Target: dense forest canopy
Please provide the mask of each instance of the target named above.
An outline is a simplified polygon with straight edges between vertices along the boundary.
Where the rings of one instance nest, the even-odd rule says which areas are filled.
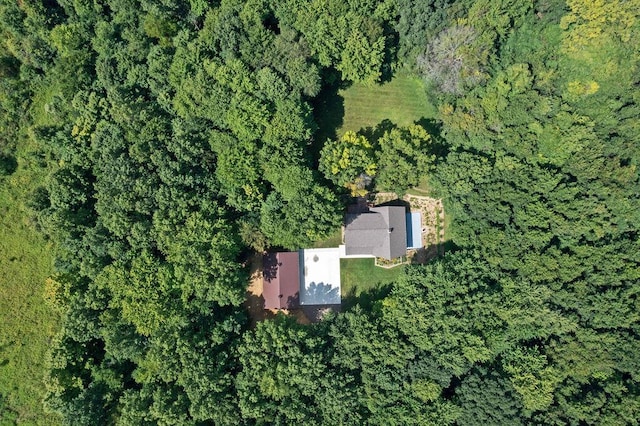
[[[534,0],[373,0],[71,1],[5,0],[0,3],[0,184],[25,162],[48,171],[47,183],[32,190],[28,202],[34,226],[56,245],[53,304],[64,320],[49,353],[45,406],[67,424],[381,424],[638,424],[640,409],[640,1]],[[251,327],[242,305],[248,280],[247,257],[270,247],[295,249],[315,243],[339,229],[345,205],[365,174],[380,188],[401,194],[424,179],[452,219],[448,232],[454,249],[425,265],[412,265],[373,300],[306,327],[283,315]],[[323,141],[313,105],[328,90],[346,86],[383,84],[400,72],[421,76],[440,112],[436,124],[399,127],[387,122],[370,132],[350,132]],[[29,158],[19,157],[16,146],[27,141],[37,147]]]

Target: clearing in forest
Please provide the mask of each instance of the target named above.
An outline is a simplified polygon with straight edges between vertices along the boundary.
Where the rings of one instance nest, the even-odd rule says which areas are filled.
[[[321,93],[314,103],[314,114],[320,129],[317,135],[317,140],[323,143],[328,138],[334,139],[339,137],[345,132],[350,130],[355,131],[368,128],[374,128],[386,119],[399,126],[406,126],[422,119],[432,119],[437,116],[437,108],[429,102],[424,83],[420,78],[405,73],[396,75],[391,81],[378,85],[353,84],[346,88],[337,90],[330,88]]]
[[[339,130],[339,134],[349,130],[357,131],[364,128],[376,126],[384,120],[388,120],[399,126],[406,126],[424,118],[434,118],[437,112],[435,107],[429,103],[426,94],[424,84],[419,78],[411,76],[401,75],[393,78],[390,82],[381,85],[367,86],[360,84],[355,84],[339,92],[344,99],[344,114],[343,125]]]

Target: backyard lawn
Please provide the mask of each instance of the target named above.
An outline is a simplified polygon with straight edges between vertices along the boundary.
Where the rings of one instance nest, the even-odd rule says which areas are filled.
[[[434,118],[437,112],[435,107],[428,102],[423,82],[418,78],[411,76],[397,76],[389,82],[382,85],[368,86],[357,84],[339,92],[344,99],[344,108],[345,112],[342,127],[338,130],[339,135],[349,130],[356,131],[369,127],[374,127],[386,119],[399,126],[405,126],[424,118]]]
[[[314,107],[316,120],[320,129],[316,139],[322,144],[328,138],[338,138],[347,130],[357,131],[370,127],[374,128],[384,120],[388,120],[399,126],[405,126],[422,119],[433,119],[437,114],[436,108],[428,100],[423,82],[418,77],[401,74],[396,76],[389,82],[379,85],[368,86],[361,84],[353,84],[346,88],[338,90],[327,89],[316,99]]]
[[[404,269],[403,265],[388,269],[375,266],[373,258],[364,258],[360,259],[340,259],[341,271],[341,289],[343,300],[343,307],[348,308],[358,303],[366,305],[372,301],[380,298],[386,290],[387,285],[394,281],[397,277],[403,273]]]
[[[342,231],[339,227],[333,234],[329,235],[326,239],[314,242],[313,248],[330,248],[339,246],[342,242]]]

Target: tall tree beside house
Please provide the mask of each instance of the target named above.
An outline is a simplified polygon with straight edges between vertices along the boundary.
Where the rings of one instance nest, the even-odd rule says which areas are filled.
[[[370,177],[375,176],[377,169],[374,146],[365,136],[357,134],[352,131],[347,131],[341,138],[335,141],[327,141],[323,147],[321,153],[319,169],[330,180],[338,186],[350,189],[352,193],[356,193],[357,189],[357,181],[363,174]]]
[[[421,179],[430,174],[433,170],[435,159],[434,149],[435,145],[432,140],[431,135],[420,125],[414,124],[404,128],[395,128],[386,132],[378,141],[378,173],[376,177],[376,184],[381,188],[392,191],[402,196],[408,188],[418,186]]]

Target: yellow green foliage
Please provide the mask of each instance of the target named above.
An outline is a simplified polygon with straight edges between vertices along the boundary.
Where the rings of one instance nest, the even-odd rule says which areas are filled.
[[[369,176],[374,176],[377,171],[377,164],[375,160],[373,145],[364,136],[359,135],[352,131],[347,131],[338,141],[328,141],[322,149],[320,163],[320,170],[324,173],[327,178],[344,187],[351,188],[359,176],[364,173]]]
[[[543,410],[549,407],[553,401],[553,393],[560,380],[555,369],[549,363],[546,356],[538,353],[535,349],[524,349],[518,348],[509,354],[503,365],[504,369],[511,377],[511,383],[521,398],[525,408],[532,411],[539,410]]]
[[[596,93],[599,89],[599,84],[593,80],[584,82],[582,81],[575,80],[568,83],[568,94],[575,96],[590,95]]]
[[[565,30],[569,30],[563,42],[563,50],[572,53],[576,53],[582,49],[591,46],[603,46],[609,37],[614,37],[625,44],[632,39],[634,27],[637,21],[637,15],[640,8],[640,1],[636,0],[627,1],[613,0],[567,0],[571,12],[563,17],[561,21],[561,27]]]

